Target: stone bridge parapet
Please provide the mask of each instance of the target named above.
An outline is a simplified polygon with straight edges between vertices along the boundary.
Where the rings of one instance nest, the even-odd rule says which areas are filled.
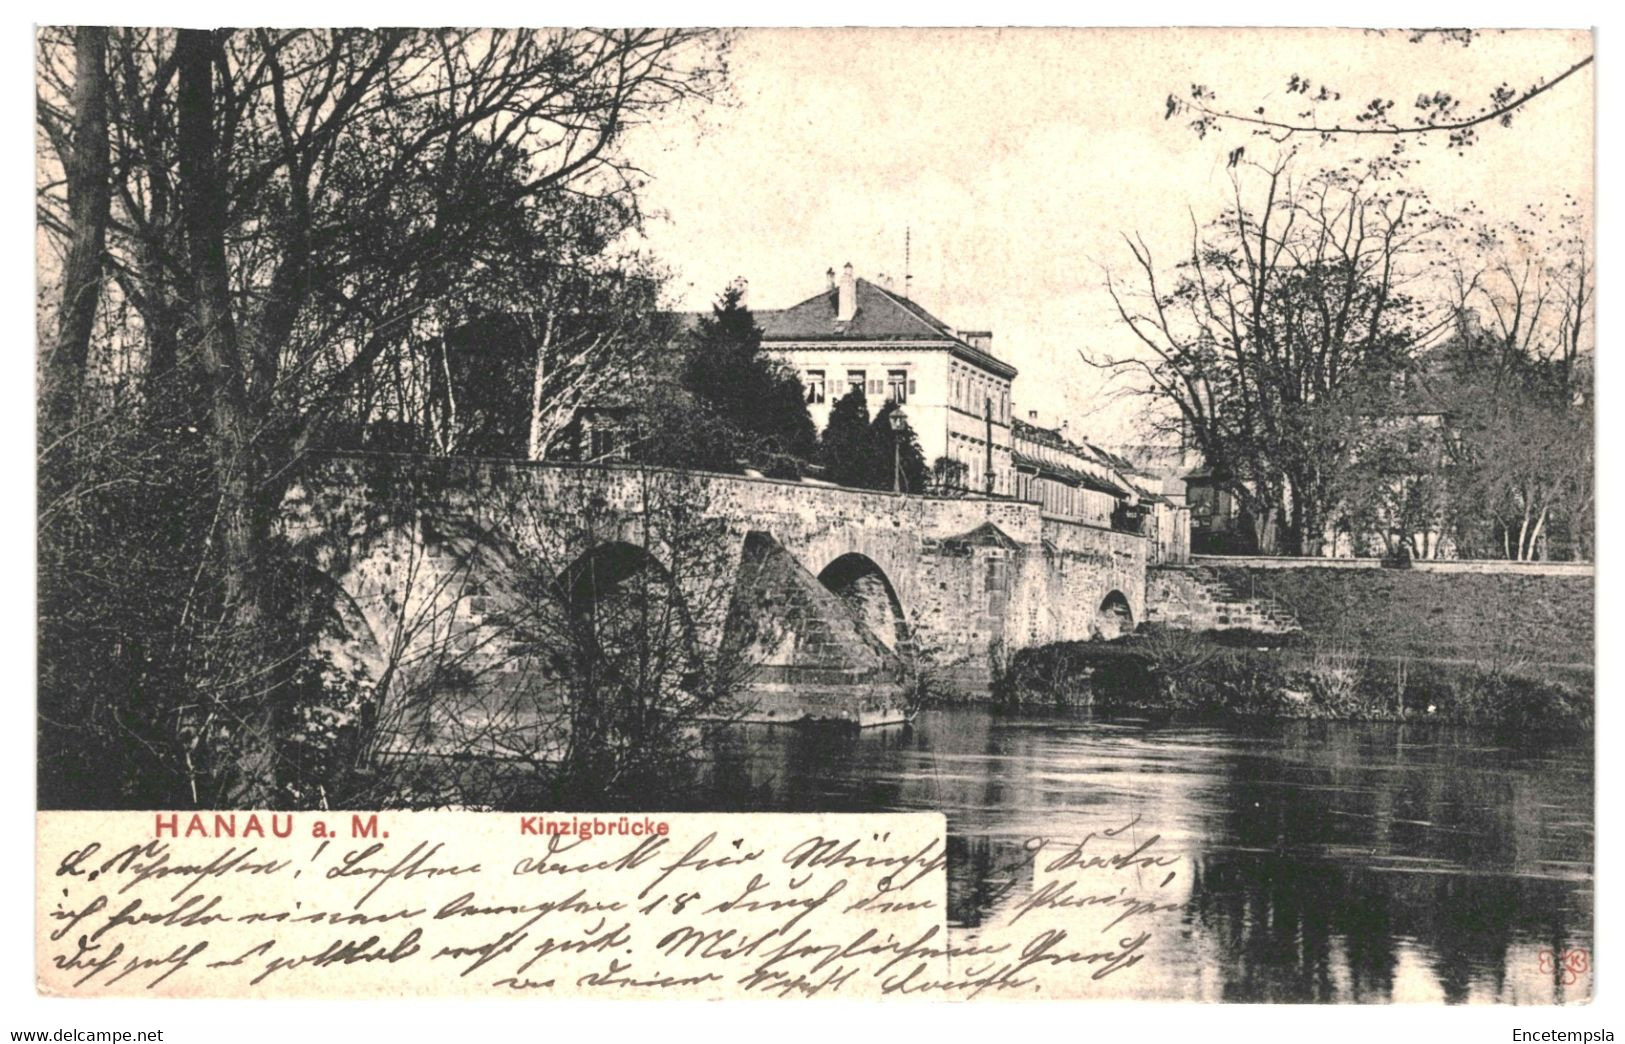
[[[915,496],[754,477],[621,466],[548,465],[513,461],[358,454],[309,457],[285,510],[285,528],[294,539],[319,537],[318,565],[337,586],[342,613],[358,622],[345,657],[374,677],[413,640],[401,623],[428,605],[459,607],[465,624],[461,645],[479,647],[482,617],[500,618],[503,600],[515,597],[511,581],[533,560],[547,558],[560,576],[604,546],[636,550],[675,575],[678,587],[706,581],[734,590],[744,580],[796,588],[813,577],[837,598],[778,599],[755,592],[752,613],[795,600],[798,614],[844,610],[880,644],[847,640],[857,657],[890,656],[959,689],[985,687],[995,660],[1019,648],[1054,641],[1114,635],[1144,619],[1147,543],[1141,536],[1045,517],[1036,504],[1001,499]],[[650,488],[669,490],[675,482],[689,492],[686,509],[708,518],[724,547],[714,548],[726,576],[688,577],[651,518],[669,508],[651,505]],[[830,634],[852,634],[847,621],[817,628],[822,637],[800,649],[794,627],[782,622],[769,673],[781,703],[766,720],[797,719],[792,677],[798,656],[817,659],[818,677],[830,677]],[[897,719],[900,707],[876,711],[873,691],[854,701],[867,709],[846,715],[824,692],[815,715],[873,722]],[[768,568],[746,567],[747,547],[765,548],[764,539],[789,558]],[[867,663],[839,669],[873,680],[880,667]],[[700,640],[725,641],[714,629]]]

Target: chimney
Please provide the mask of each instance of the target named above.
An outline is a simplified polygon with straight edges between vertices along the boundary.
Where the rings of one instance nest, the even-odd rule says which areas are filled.
[[[836,280],[835,271],[832,266],[826,271],[827,281],[827,289],[831,291],[836,290]]]
[[[987,330],[959,330],[959,338],[977,349],[991,354],[992,332]]]
[[[907,300],[912,300],[912,273],[906,273],[904,280],[904,298]]]
[[[1028,411],[1028,420],[1036,425],[1038,417],[1038,412],[1035,408]]]
[[[892,278],[885,273],[880,273],[879,280],[883,288],[889,293],[893,291],[893,285]]]
[[[843,268],[839,286],[837,320],[844,322],[850,321],[854,317],[856,308],[855,293],[855,280],[852,266],[849,261]]]

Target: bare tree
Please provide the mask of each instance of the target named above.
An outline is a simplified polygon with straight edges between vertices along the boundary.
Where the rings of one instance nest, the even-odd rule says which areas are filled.
[[[1193,215],[1190,250],[1170,277],[1161,272],[1144,240],[1126,237],[1142,286],[1133,292],[1108,275],[1107,288],[1121,317],[1143,350],[1122,358],[1086,356],[1086,361],[1127,377],[1130,387],[1158,403],[1170,426],[1194,442],[1212,469],[1249,511],[1261,548],[1316,555],[1335,512],[1363,418],[1380,409],[1417,350],[1439,327],[1407,293],[1407,258],[1436,226],[1424,197],[1402,184],[1392,163],[1295,176],[1290,155],[1271,166],[1244,164],[1232,173],[1233,201],[1217,221],[1203,228]],[[1259,187],[1250,199],[1241,170],[1256,170]]]
[[[1594,351],[1591,317],[1594,288],[1588,232],[1572,197],[1554,216],[1543,206],[1533,206],[1521,221],[1502,226],[1478,225],[1453,269],[1451,305],[1453,321],[1440,400],[1451,419],[1450,462],[1460,476],[1463,503],[1456,512],[1462,542],[1479,553],[1523,560],[1550,556],[1553,523],[1561,525],[1568,545],[1562,553],[1584,557],[1590,544],[1593,456],[1591,361]]]
[[[48,441],[61,436],[70,425],[85,376],[94,321],[101,298],[104,254],[111,196],[108,126],[107,30],[97,27],[80,27],[73,31],[72,51],[74,72],[69,111],[61,111],[41,98],[37,104],[38,120],[61,164],[66,215],[60,229],[67,246],[60,277],[56,335],[47,352],[44,380],[46,394],[41,422]]]

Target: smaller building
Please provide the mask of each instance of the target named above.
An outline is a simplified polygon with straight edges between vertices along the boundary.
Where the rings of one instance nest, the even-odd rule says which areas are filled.
[[[1065,420],[1052,429],[1037,425],[1035,411],[1029,411],[1028,420],[1013,423],[1013,447],[1018,499],[1039,504],[1047,515],[1073,522],[1139,534],[1149,539],[1148,560],[1154,562],[1187,561],[1190,549],[1190,515],[1183,503],[1183,486],[1139,467],[1132,461],[1068,432]]]
[[[1130,472],[1131,479],[1142,494],[1142,504],[1147,506],[1141,531],[1151,542],[1147,558],[1151,564],[1188,561],[1191,551],[1192,515],[1185,503],[1185,483],[1179,479],[1158,476],[1138,470]]]
[[[1042,428],[1032,421],[1016,420],[1013,431],[1013,457],[1016,475],[1015,497],[1038,504],[1051,516],[1106,528],[1112,527],[1114,518],[1123,518],[1125,508],[1137,502],[1135,491],[1086,446],[1072,441],[1065,436],[1065,422],[1057,429]]]
[[[1181,444],[1129,443],[1112,445],[1110,452],[1126,461],[1141,487],[1160,495],[1173,507],[1184,509],[1182,517],[1166,519],[1170,526],[1184,526],[1185,533],[1181,541],[1187,553],[1224,554],[1253,553],[1251,524],[1233,491],[1206,466],[1200,453],[1182,440]]]

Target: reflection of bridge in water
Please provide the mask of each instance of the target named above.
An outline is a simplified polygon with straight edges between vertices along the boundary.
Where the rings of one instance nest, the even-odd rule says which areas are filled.
[[[631,586],[664,590],[698,643],[735,643],[748,663],[754,721],[832,718],[873,725],[903,718],[902,686],[911,667],[925,661],[945,683],[969,689],[987,684],[991,657],[1029,645],[1120,634],[1144,616],[1146,540],[1141,536],[1045,517],[1036,504],[993,499],[908,496],[759,478],[632,468],[353,455],[311,459],[287,510],[289,534],[321,544],[320,565],[342,591],[341,610],[351,626],[337,658],[377,679],[429,663],[447,645],[460,650],[471,674],[482,664],[503,676],[547,671],[546,649],[522,648],[503,627],[540,566],[578,610],[602,614]]]

